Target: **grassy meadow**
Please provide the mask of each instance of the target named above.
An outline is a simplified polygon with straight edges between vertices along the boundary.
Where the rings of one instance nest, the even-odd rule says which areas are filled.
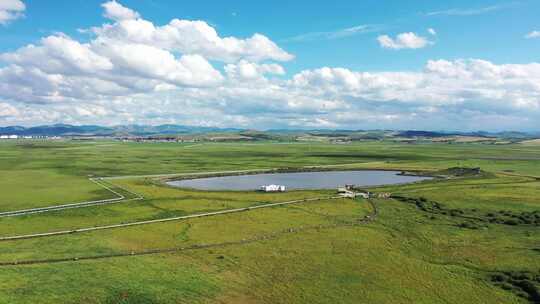
[[[0,237],[132,222],[253,206],[258,204],[334,195],[334,190],[291,191],[271,194],[235,191],[202,191],[172,188],[153,178],[136,176],[142,175],[316,166],[332,166],[336,168],[383,169],[437,171],[452,167],[479,167],[486,173],[478,176],[427,181],[419,183],[372,188],[376,192],[390,192],[405,199],[374,199],[379,214],[371,221],[363,223],[357,221],[373,214],[372,206],[364,199],[325,200],[202,218],[14,241],[0,241],[0,262],[72,258],[216,244],[212,246],[165,253],[28,265],[0,266],[0,303],[372,303],[540,303],[540,226],[536,220],[540,215],[540,145],[463,143],[457,144],[431,143],[406,144],[374,141],[343,145],[323,143],[205,143],[201,144],[52,141],[0,141],[0,212],[114,197],[110,193],[87,179],[98,176],[127,176],[107,181],[143,195],[143,200],[20,216],[0,218]]]

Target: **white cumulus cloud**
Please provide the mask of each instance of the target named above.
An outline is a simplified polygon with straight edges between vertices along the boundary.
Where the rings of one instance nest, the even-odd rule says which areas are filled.
[[[114,0],[106,2],[101,5],[105,10],[103,15],[107,18],[117,21],[135,19],[139,18],[140,16],[138,13],[128,8],[123,6],[119,3]]]
[[[0,24],[5,25],[12,21],[22,17],[24,12],[26,8],[25,4],[19,0],[0,0]]]
[[[232,79],[247,80],[262,79],[265,74],[283,75],[285,72],[284,68],[281,65],[273,63],[274,64],[259,64],[242,60],[235,64],[227,64],[224,68],[228,76]]]
[[[129,19],[119,21],[112,25],[107,24],[93,29],[97,36],[97,41],[105,43],[110,40],[117,41],[123,41],[127,43],[138,43],[152,45],[171,51],[176,51],[185,54],[199,54],[211,59],[230,62],[242,59],[257,61],[267,60],[286,61],[292,60],[294,56],[283,50],[267,37],[257,33],[246,39],[242,39],[235,37],[220,37],[214,28],[205,22],[198,20],[186,20],[174,19],[164,26],[156,26],[151,22],[141,19]]]
[[[499,130],[504,129],[537,130],[540,119],[540,63],[516,64],[497,64],[481,59],[455,60],[429,60],[420,71],[375,72],[333,67],[307,69],[290,76],[285,73],[284,63],[293,57],[264,35],[256,33],[247,38],[220,36],[214,28],[203,21],[174,19],[163,25],[156,25],[130,9],[118,9],[121,4],[114,1],[115,14],[105,7],[114,22],[91,28],[89,38],[79,40],[61,33],[48,36],[14,51],[0,54],[0,125],[31,125],[59,122],[77,124],[159,124],[174,123],[190,125],[255,128],[293,128],[322,127],[360,129],[393,128],[436,128]],[[391,48],[419,48],[431,43],[413,33],[405,33],[382,40]]]
[[[234,37],[219,37],[215,29],[203,21],[196,21],[175,19],[163,26],[156,26],[152,22],[142,19],[139,13],[123,6],[119,2],[110,1],[103,4],[104,15],[116,22],[104,24],[89,31],[92,36],[88,42],[81,42],[61,33],[42,38],[38,43],[30,44],[12,52],[0,53],[0,61],[4,62],[4,67],[0,67],[0,94],[15,100],[33,103],[67,102],[154,92],[165,88],[186,87],[198,88],[219,85],[224,79],[223,74],[208,61],[215,60],[238,66],[238,75],[243,78],[258,77],[264,74],[284,74],[283,67],[274,63],[255,63],[270,60],[284,61],[292,59],[292,55],[287,53],[264,35],[256,34],[246,39]],[[250,74],[250,67],[254,67],[255,76]]]
[[[536,63],[526,64],[515,64],[497,65],[485,60],[458,60],[454,61],[440,60],[428,61],[423,72],[357,72],[341,68],[324,68],[304,71],[294,76],[291,82],[292,87],[301,88],[312,94],[367,101],[378,103],[389,103],[395,106],[402,104],[403,110],[409,106],[452,107],[459,105],[459,110],[470,109],[485,111],[520,111],[526,109],[538,112],[540,108],[540,64]]]
[[[423,48],[433,43],[426,38],[418,35],[412,32],[398,34],[394,39],[387,35],[380,35],[377,39],[381,47],[389,49],[393,49],[397,50],[402,49],[418,49]]]

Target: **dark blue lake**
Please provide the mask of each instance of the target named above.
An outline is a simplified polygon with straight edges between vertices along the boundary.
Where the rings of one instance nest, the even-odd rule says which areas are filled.
[[[428,179],[432,179],[429,177],[409,176],[399,175],[399,171],[363,170],[359,171],[334,171],[312,172],[286,173],[270,173],[247,175],[215,177],[173,181],[167,182],[168,185],[177,187],[192,188],[202,190],[255,190],[260,188],[260,186],[272,184],[285,185],[288,189],[330,189],[349,184],[353,184],[359,186],[372,186],[409,183]]]

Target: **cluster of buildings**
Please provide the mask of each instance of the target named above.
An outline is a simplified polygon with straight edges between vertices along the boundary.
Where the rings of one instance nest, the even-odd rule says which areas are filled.
[[[336,190],[340,196],[347,198],[353,198],[360,197],[366,199],[372,198],[387,199],[391,197],[391,193],[372,193],[367,191],[363,191],[356,189],[354,185],[345,185],[345,187],[340,187]],[[260,187],[260,191],[265,192],[285,192],[287,188],[283,185],[269,184],[271,185],[264,185]]]
[[[370,192],[356,191],[355,186],[351,184],[348,184],[344,186],[346,187],[338,187],[337,191],[340,196],[350,198],[361,197],[366,198],[366,199],[370,197]]]
[[[160,142],[165,142],[188,143],[192,143],[202,141],[198,138],[184,138],[174,137],[154,136],[127,136],[123,137],[113,137],[117,140],[119,140],[123,142],[139,142],[139,143],[143,142],[147,143],[149,142],[153,143]]]
[[[368,192],[357,192],[352,189],[351,189],[346,186],[347,187],[339,187],[337,190],[338,194],[343,197],[351,198],[360,197],[366,198],[366,199],[370,197],[370,193]]]
[[[339,187],[337,190],[338,194],[343,197],[350,198],[361,197],[366,199],[373,198],[387,199],[391,197],[391,193],[373,193],[366,191],[360,191],[356,190],[354,185],[345,185],[345,187]]]

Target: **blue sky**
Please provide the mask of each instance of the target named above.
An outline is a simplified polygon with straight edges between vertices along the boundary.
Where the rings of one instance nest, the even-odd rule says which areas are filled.
[[[538,17],[540,10],[540,1],[524,1],[338,1],[334,3],[322,1],[191,1],[126,0],[121,3],[138,11],[146,18],[157,24],[164,24],[174,18],[204,20],[215,27],[222,36],[248,37],[256,32],[264,34],[298,57],[288,65],[288,72],[293,73],[303,69],[325,66],[335,66],[376,71],[421,69],[427,60],[437,58],[451,59],[464,58],[481,58],[496,63],[524,63],[540,60],[540,42],[522,37],[534,29],[540,28]],[[5,27],[0,27],[0,51],[12,50],[38,40],[46,34],[60,31],[76,37],[87,38],[77,32],[77,28],[87,28],[105,22],[100,4],[104,1],[84,0],[43,1],[34,0],[26,2],[28,8],[24,19]],[[381,33],[398,33],[409,31],[427,35],[427,27],[438,30],[437,44],[419,51],[393,52],[381,49],[376,42],[376,37]],[[362,25],[370,25],[375,27],[373,32],[356,34],[339,38],[331,38],[323,34],[300,40],[288,40],[295,37],[312,33],[330,33]],[[428,15],[438,11],[440,15]]]
[[[7,11],[15,17],[0,24],[0,77],[12,82],[0,87],[0,125],[15,124],[28,125],[51,122],[115,124],[126,123],[173,123],[264,128],[305,128],[321,126],[331,128],[409,128],[413,126],[426,129],[510,129],[539,130],[540,94],[536,94],[540,45],[539,1],[204,1],[126,0],[114,2],[117,6],[104,6],[105,1],[81,0],[60,1],[16,0],[0,0],[0,12],[3,3],[23,2],[24,9]],[[126,46],[140,45],[155,46],[155,41],[136,41],[91,29],[104,28],[107,24],[121,28],[124,23],[149,22],[156,28],[169,24],[175,18],[192,22],[201,21],[217,32],[220,38],[233,37],[246,49],[232,50],[236,45],[227,47],[231,54],[218,55],[220,48],[208,49],[207,41],[196,47],[189,46],[190,32],[158,46],[163,51],[191,70],[188,78],[170,78],[180,70],[141,72],[140,79],[152,80],[151,87],[131,87],[124,85],[125,79],[112,79],[94,66],[74,69],[38,65],[37,61],[57,60],[65,67],[73,66],[69,58],[58,58],[58,50],[64,54],[81,46],[86,54],[104,59],[112,65],[104,69],[116,75],[134,73],[140,63],[118,59],[119,54],[98,45],[98,41],[115,47],[121,40]],[[263,35],[278,49],[261,48],[255,56],[250,48],[256,44],[242,44],[256,33]],[[89,88],[74,94],[75,89],[66,87],[84,79],[115,89]],[[13,75],[42,72],[46,80],[36,78],[35,83],[19,83]],[[184,55],[202,57],[204,62],[191,63],[181,62]],[[137,110],[146,105],[170,110]],[[37,46],[40,50],[20,51],[30,44]],[[109,10],[130,11],[127,18]],[[42,41],[48,37],[60,37],[59,41]],[[492,86],[499,81],[504,90]],[[444,86],[453,88],[448,93]]]

